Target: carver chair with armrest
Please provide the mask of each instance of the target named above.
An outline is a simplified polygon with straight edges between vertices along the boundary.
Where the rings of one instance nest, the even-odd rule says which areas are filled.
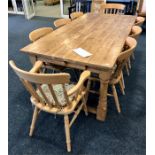
[[[58,28],[65,25],[70,23],[72,21],[69,19],[65,19],[61,18],[63,19],[58,19],[54,21],[54,25],[57,29]]]
[[[43,65],[41,61],[37,61],[34,66],[29,72],[19,69],[12,60],[8,62],[12,68],[18,76],[28,91],[31,95],[30,99],[32,103],[34,106],[34,111],[31,125],[30,129],[29,136],[32,136],[35,126],[37,118],[41,111],[47,112],[56,115],[60,115],[64,116],[64,122],[66,138],[67,147],[67,151],[70,152],[71,150],[70,129],[73,123],[76,119],[82,108],[83,108],[87,116],[87,108],[86,103],[88,94],[89,84],[85,84],[90,76],[90,72],[88,71],[83,71],[77,84],[73,85],[69,84],[70,80],[70,75],[66,73],[49,74],[39,73],[38,72],[39,68]],[[69,115],[71,114],[74,113],[74,114],[72,118],[70,122],[69,120]]]
[[[101,4],[100,11],[101,12],[105,14],[124,14],[125,9],[125,5],[123,4],[107,3],[109,4],[105,3],[103,4]]]
[[[136,49],[137,42],[134,38],[128,37],[127,38],[125,42],[124,49],[122,50],[125,50],[121,52],[118,57],[116,63],[114,67],[113,74],[112,74],[109,82],[109,86],[111,86],[112,90],[112,94],[109,94],[108,92],[107,96],[113,96],[115,101],[115,103],[118,113],[122,112],[121,111],[120,105],[118,97],[117,92],[115,85],[118,84],[120,85],[120,89],[123,95],[125,95],[125,91],[124,91],[122,75],[123,74],[122,72],[125,65],[128,60],[128,59],[134,51],[135,47]],[[99,81],[99,79],[95,77],[96,78],[92,77],[89,79],[92,81]],[[90,92],[95,93],[97,93],[93,90],[89,90]]]

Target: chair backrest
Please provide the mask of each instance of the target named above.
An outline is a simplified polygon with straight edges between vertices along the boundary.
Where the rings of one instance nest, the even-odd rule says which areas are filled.
[[[136,49],[137,42],[134,38],[128,37],[127,38],[125,42],[124,49],[119,55],[116,62],[116,67],[115,71],[113,75],[113,78],[116,78],[120,76],[122,71],[125,64],[128,60],[128,59],[134,51],[135,47]]]
[[[12,60],[10,60],[9,63],[12,68],[18,76],[26,88],[29,92],[35,99],[38,103],[45,105],[47,105],[50,107],[59,107],[66,106],[70,103],[67,94],[65,87],[65,84],[70,82],[70,75],[66,73],[48,74],[38,73],[34,73],[25,71],[18,68]],[[61,87],[60,90],[62,91],[57,93],[64,93],[62,94],[65,100],[65,104],[62,105],[59,100],[57,96],[56,91],[54,87],[56,85]],[[46,95],[48,94],[44,91],[47,91],[47,89],[50,94]],[[51,99],[51,95],[52,97],[52,102]],[[42,89],[45,88],[47,88],[46,89]]]
[[[65,25],[70,23],[72,21],[69,19],[58,19],[54,21],[55,28],[56,26],[57,28]]]
[[[31,41],[33,42],[39,39],[44,36],[53,31],[54,30],[50,27],[41,27],[43,28],[39,28],[37,29],[32,31],[29,35],[30,42]]]
[[[136,39],[137,41],[138,39],[138,38],[142,32],[142,28],[139,26],[133,26],[131,30],[131,32],[129,36]]]
[[[101,8],[101,4],[104,4],[105,2],[105,0],[92,0],[91,7],[91,12],[95,13],[99,13]]]
[[[144,24],[145,18],[143,17],[138,16],[136,19],[135,24],[137,26],[142,26],[143,22]]]
[[[101,7],[100,12],[107,14],[124,14],[125,6],[126,5],[122,4],[108,3],[109,4],[105,3],[107,4],[102,4]]]
[[[74,20],[82,16],[83,16],[83,12],[74,12],[70,14],[71,19]]]

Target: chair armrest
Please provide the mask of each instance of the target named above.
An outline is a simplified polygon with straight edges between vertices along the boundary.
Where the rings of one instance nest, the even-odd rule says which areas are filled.
[[[90,77],[91,73],[90,71],[83,71],[80,76],[80,78],[77,84],[71,89],[67,92],[67,95],[70,96],[77,92],[84,84],[85,81]]]
[[[37,73],[42,66],[43,64],[43,62],[39,60],[37,61],[36,61],[32,68],[29,72],[33,73]]]

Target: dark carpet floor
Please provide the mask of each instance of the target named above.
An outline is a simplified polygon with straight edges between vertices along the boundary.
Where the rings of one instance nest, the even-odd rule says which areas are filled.
[[[60,155],[64,154],[85,155],[145,155],[146,149],[146,134],[145,136],[146,128],[146,101],[145,103],[146,98],[145,94],[146,88],[146,70],[145,66],[146,60],[146,46],[145,41],[146,37],[145,30],[140,37],[138,46],[135,52],[136,61],[132,61],[132,68],[130,76],[125,75],[126,90],[126,96],[122,96],[119,91],[119,97],[122,109],[122,113],[118,114],[115,107],[113,98],[108,100],[108,110],[106,122],[100,122],[95,119],[95,115],[90,114],[87,118],[82,111],[71,129],[72,152],[67,154],[65,139],[63,117],[57,116],[56,118],[52,115],[42,112],[39,117],[33,137],[31,139],[28,134],[32,116],[32,107],[29,98],[30,96],[10,67],[8,68],[9,74],[9,104],[9,111],[8,115],[9,119],[8,125],[9,129],[8,133],[9,135],[9,155]],[[33,29],[44,26],[53,26],[53,19],[47,18],[36,17],[29,21],[22,16],[9,15],[8,20],[8,30],[9,60],[13,59],[19,67],[28,70],[31,66],[27,55],[19,52],[19,49],[23,47],[29,43],[28,35]],[[98,97],[90,95],[89,100],[93,103],[97,102]]]

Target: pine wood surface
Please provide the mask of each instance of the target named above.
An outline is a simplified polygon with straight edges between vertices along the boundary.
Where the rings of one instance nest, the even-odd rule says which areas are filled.
[[[92,67],[108,68],[108,69],[113,67],[118,56],[121,51],[124,44],[126,38],[129,34],[134,23],[136,17],[132,16],[124,15],[113,15],[95,14],[89,13],[77,19],[71,23],[64,26],[43,37],[35,42],[21,49],[21,51],[30,54],[32,54],[46,58],[53,59],[70,63],[75,63],[79,65],[86,65]],[[73,52],[73,49],[81,47],[82,48],[93,54],[93,55],[87,58],[80,57],[80,56]]]

